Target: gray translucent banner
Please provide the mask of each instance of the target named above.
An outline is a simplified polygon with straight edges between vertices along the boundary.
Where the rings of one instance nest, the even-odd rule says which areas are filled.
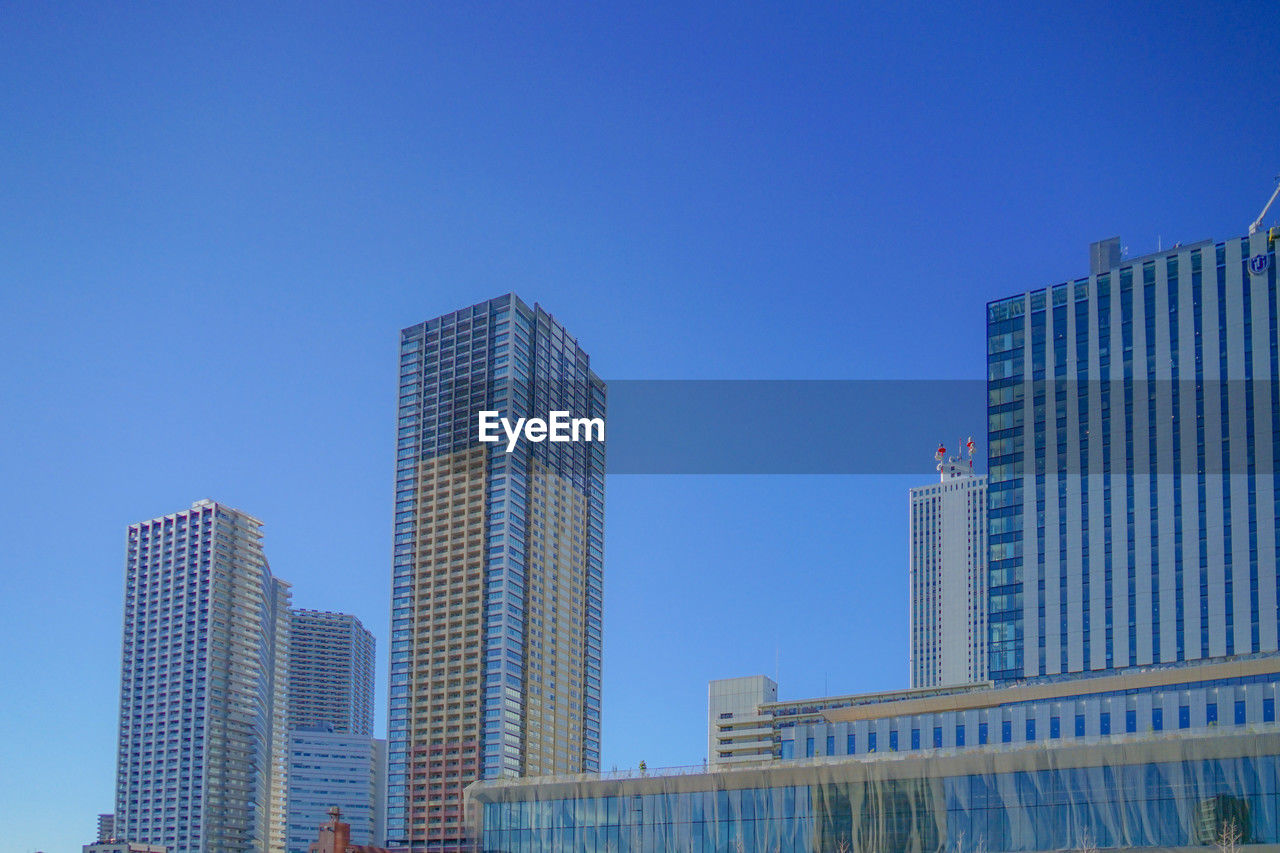
[[[954,454],[958,438],[985,438],[985,383],[981,381],[778,381],[742,380],[674,381],[616,380],[608,382],[607,471],[611,474],[893,474],[930,472],[940,440]]]
[[[940,443],[949,457],[961,453],[960,441],[974,436],[976,470],[986,472],[989,451],[1003,478],[1031,471],[1048,475],[1113,474],[1230,474],[1274,476],[1279,394],[1271,381],[1234,380],[1222,382],[1059,381],[992,384],[979,380],[921,380],[777,381],[743,380],[675,381],[617,380],[608,382],[607,472],[613,474],[918,474],[932,472]]]
[[[929,474],[941,445],[947,458],[960,455],[965,439],[974,438],[974,469],[1004,481],[1027,475],[1133,474],[1274,476],[1280,452],[1280,391],[1274,382],[1243,379],[1211,382],[951,380],[615,380],[607,383],[606,471],[611,474]],[[600,413],[598,391],[587,392],[572,383],[538,383],[514,388],[474,379],[441,384],[424,413],[427,431],[440,436],[435,451],[479,440],[479,413],[501,399],[528,405],[537,418],[567,412],[577,419]]]

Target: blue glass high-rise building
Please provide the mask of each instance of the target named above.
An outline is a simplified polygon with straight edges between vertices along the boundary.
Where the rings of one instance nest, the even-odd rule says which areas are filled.
[[[599,765],[604,457],[604,441],[518,442],[515,447],[478,441],[477,413],[492,410],[507,418],[546,417],[553,411],[604,419],[606,386],[591,370],[588,356],[567,331],[543,309],[507,295],[407,328],[401,332],[388,746],[388,840],[417,849],[461,849],[467,845],[462,789],[476,779],[597,770]]]
[[[1118,239],[1095,244],[1090,276],[994,302],[987,306],[989,454],[989,676],[996,681],[1276,651],[1280,622],[1277,578],[1280,422],[1275,248],[1266,232],[1249,237],[1181,246],[1144,257],[1121,260]]]

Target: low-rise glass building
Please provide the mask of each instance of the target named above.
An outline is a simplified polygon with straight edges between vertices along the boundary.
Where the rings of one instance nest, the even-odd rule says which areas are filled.
[[[543,851],[654,851],[808,853],[863,850],[904,851],[1040,851],[1100,848],[1170,848],[1211,845],[1225,832],[1236,835],[1237,844],[1280,844],[1277,816],[1280,769],[1280,728],[1272,724],[1193,734],[1162,734],[934,751],[930,754],[893,753],[774,762],[749,766],[653,773],[589,774],[476,783],[468,789],[470,819],[486,853],[539,853]]]
[[[1136,668],[1099,675],[1027,679],[998,687],[982,684],[782,701],[762,701],[754,706],[723,711],[718,705],[709,705],[709,762],[717,765],[819,757],[1009,745],[1177,731],[1184,733],[1275,722],[1280,689],[1280,656],[1265,654],[1210,661]],[[712,695],[718,686],[743,679],[712,681]]]

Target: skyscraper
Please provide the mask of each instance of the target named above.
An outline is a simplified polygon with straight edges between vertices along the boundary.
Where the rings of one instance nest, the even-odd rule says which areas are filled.
[[[1276,651],[1280,617],[1277,596],[1277,461],[1280,457],[1276,261],[1269,236],[1260,233],[1219,243],[1205,241],[1138,258],[1122,259],[1118,239],[1095,243],[1089,276],[991,303],[987,307],[989,455],[989,672],[997,680]]]
[[[294,609],[292,613],[292,625],[289,672],[289,727],[330,724],[334,731],[366,736],[371,736],[373,723],[374,637],[354,615],[302,609]]]
[[[261,522],[244,512],[204,499],[188,509],[129,526],[128,534],[115,833],[128,841],[165,845],[171,853],[212,853],[223,850],[282,851],[284,846],[285,755],[289,584],[273,577],[262,547]]]
[[[352,837],[357,844],[381,844],[385,839],[385,741],[371,738],[373,717],[374,638],[354,615],[299,609],[293,610],[289,674],[289,710],[287,836],[287,853],[306,853],[329,809],[337,805],[349,816]]]
[[[479,441],[478,412],[493,411],[506,418],[547,417],[556,410],[603,420],[606,389],[573,337],[543,309],[507,295],[407,328],[401,332],[389,715],[388,835],[391,842],[433,849],[459,848],[466,842],[462,790],[474,779],[596,770],[599,765],[604,441],[517,441],[514,447]]]
[[[945,447],[936,454],[940,483],[910,489],[909,572],[910,576],[911,684],[913,688],[973,683],[986,680],[987,604],[986,579],[986,476],[975,474],[972,467],[972,441],[968,442],[969,459],[958,456],[946,457]]]

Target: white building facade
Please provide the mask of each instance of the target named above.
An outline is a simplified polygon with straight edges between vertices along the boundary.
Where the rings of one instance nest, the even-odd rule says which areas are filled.
[[[288,853],[306,853],[317,837],[318,828],[329,819],[328,810],[335,806],[340,808],[344,820],[351,826],[351,844],[381,846],[385,838],[385,805],[386,741],[332,730],[329,725],[297,727],[289,733],[287,847]]]
[[[338,806],[350,826],[352,844],[381,846],[385,839],[386,741],[371,738],[373,721],[374,637],[353,614],[297,609],[292,614],[290,665],[287,813],[287,850],[291,853],[307,853],[321,825],[329,820],[328,809]]]
[[[712,765],[754,761],[773,757],[774,752],[772,716],[761,713],[760,706],[775,701],[777,697],[777,683],[763,674],[743,677],[713,680],[708,685],[708,732],[707,763]]]
[[[916,688],[973,683],[986,680],[987,596],[986,477],[974,473],[972,466],[972,441],[968,442],[969,459],[957,455],[948,458],[944,447],[937,454],[940,483],[910,489],[910,530],[909,553],[911,642],[910,647],[911,687]]]
[[[273,577],[262,548],[261,522],[247,514],[207,499],[185,510],[129,526],[128,539],[115,821],[115,836],[129,842],[164,846],[171,853],[207,853],[230,850],[282,853],[284,845],[289,584]]]

